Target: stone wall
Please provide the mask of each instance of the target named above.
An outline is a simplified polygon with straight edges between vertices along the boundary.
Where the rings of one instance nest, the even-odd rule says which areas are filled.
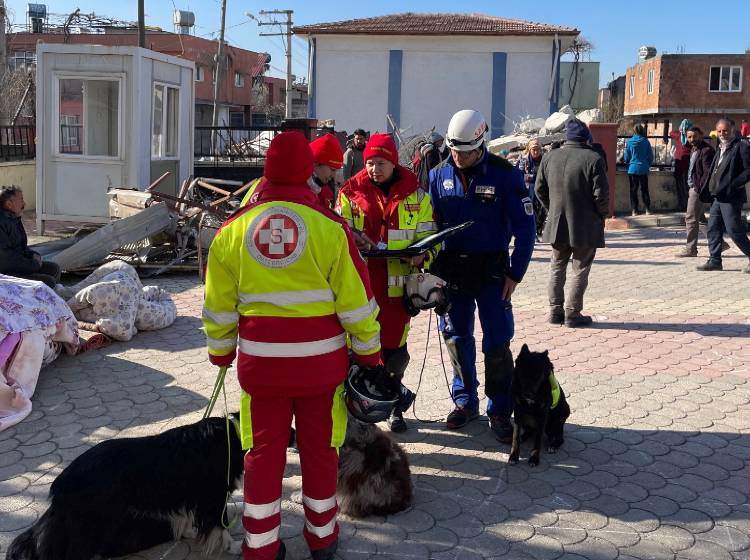
[[[9,185],[16,185],[22,188],[27,211],[35,209],[36,195],[35,180],[36,182],[35,167],[35,160],[27,160],[24,161],[0,162],[0,185],[4,186]]]

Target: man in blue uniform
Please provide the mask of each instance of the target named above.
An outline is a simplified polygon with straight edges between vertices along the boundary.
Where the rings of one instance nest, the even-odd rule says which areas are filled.
[[[489,153],[485,145],[486,121],[479,111],[461,110],[450,121],[445,139],[452,156],[430,173],[430,193],[438,228],[443,229],[471,220],[474,225],[447,239],[431,270],[447,282],[451,309],[440,325],[454,368],[452,396],[456,408],[447,417],[447,428],[460,428],[479,416],[478,382],[475,364],[474,314],[477,306],[483,335],[482,348],[485,358],[485,393],[488,398],[487,412],[491,428],[500,442],[511,443],[512,430],[510,419],[512,409],[511,390],[513,359],[509,345],[514,333],[511,294],[526,272],[534,248],[535,226],[532,203],[521,172],[503,159]],[[509,254],[510,238],[515,238],[513,253]]]

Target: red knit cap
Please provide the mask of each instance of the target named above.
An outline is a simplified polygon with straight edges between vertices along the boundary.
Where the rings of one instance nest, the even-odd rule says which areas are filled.
[[[264,175],[269,182],[277,184],[303,184],[309,179],[313,171],[313,155],[305,136],[298,132],[285,132],[276,136],[272,141],[267,151],[264,171]]]
[[[339,169],[343,167],[343,152],[339,142],[333,134],[328,133],[310,143],[310,147],[313,154],[315,163],[321,165],[326,165],[334,169]]]
[[[385,159],[396,165],[398,164],[398,152],[394,141],[390,135],[386,134],[373,134],[368,141],[364,150],[363,157],[364,161],[376,157],[380,157]]]

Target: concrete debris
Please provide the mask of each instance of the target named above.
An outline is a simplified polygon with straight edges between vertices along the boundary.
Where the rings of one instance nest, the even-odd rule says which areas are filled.
[[[113,251],[123,246],[160,232],[168,228],[170,224],[170,217],[168,209],[165,204],[155,204],[127,218],[115,221],[86,236],[76,243],[53,256],[50,260],[58,264],[63,271],[76,269],[102,261]]]
[[[563,130],[570,119],[575,117],[575,113],[569,105],[566,105],[558,111],[550,115],[545,121],[544,126],[540,132],[543,134],[549,134],[559,132]]]
[[[597,108],[590,109],[579,112],[576,116],[577,119],[585,123],[587,126],[592,123],[596,123],[603,122],[603,116],[601,111]]]
[[[512,135],[510,136],[503,136],[490,141],[487,144],[488,148],[491,152],[496,154],[503,150],[513,150],[520,147],[524,147],[532,137],[528,135]]]
[[[243,186],[237,181],[218,180],[202,177],[183,182],[178,196],[162,193],[154,189],[164,175],[144,191],[133,189],[113,189],[108,192],[111,223],[82,236],[77,235],[64,243],[57,241],[37,246],[47,259],[57,263],[63,271],[89,270],[103,263],[116,259],[122,260],[139,269],[156,269],[149,275],[155,275],[170,269],[202,271],[208,249],[217,231],[229,215],[239,208],[241,199],[252,183]]]
[[[530,118],[521,122],[518,126],[518,131],[523,133],[532,134],[537,132],[544,127],[546,119],[542,118]]]

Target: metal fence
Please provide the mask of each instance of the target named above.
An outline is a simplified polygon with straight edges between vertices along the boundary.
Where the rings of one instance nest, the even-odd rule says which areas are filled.
[[[674,145],[671,137],[662,135],[652,135],[646,137],[650,144],[654,153],[654,160],[650,167],[658,169],[669,169],[673,167],[674,163]],[[618,149],[617,165],[621,167],[627,167],[622,162],[622,150]],[[625,142],[633,136],[631,135],[618,135],[617,139]]]
[[[16,126],[0,126],[0,160],[13,160],[34,159],[36,154],[35,135],[35,126],[29,125],[18,125]]]
[[[240,163],[252,165],[263,165],[268,147],[275,136],[282,132],[295,130],[301,132],[309,139],[313,137],[314,128],[302,123],[283,123],[279,126],[196,126],[194,133],[194,158],[196,163],[204,162],[225,163]]]

